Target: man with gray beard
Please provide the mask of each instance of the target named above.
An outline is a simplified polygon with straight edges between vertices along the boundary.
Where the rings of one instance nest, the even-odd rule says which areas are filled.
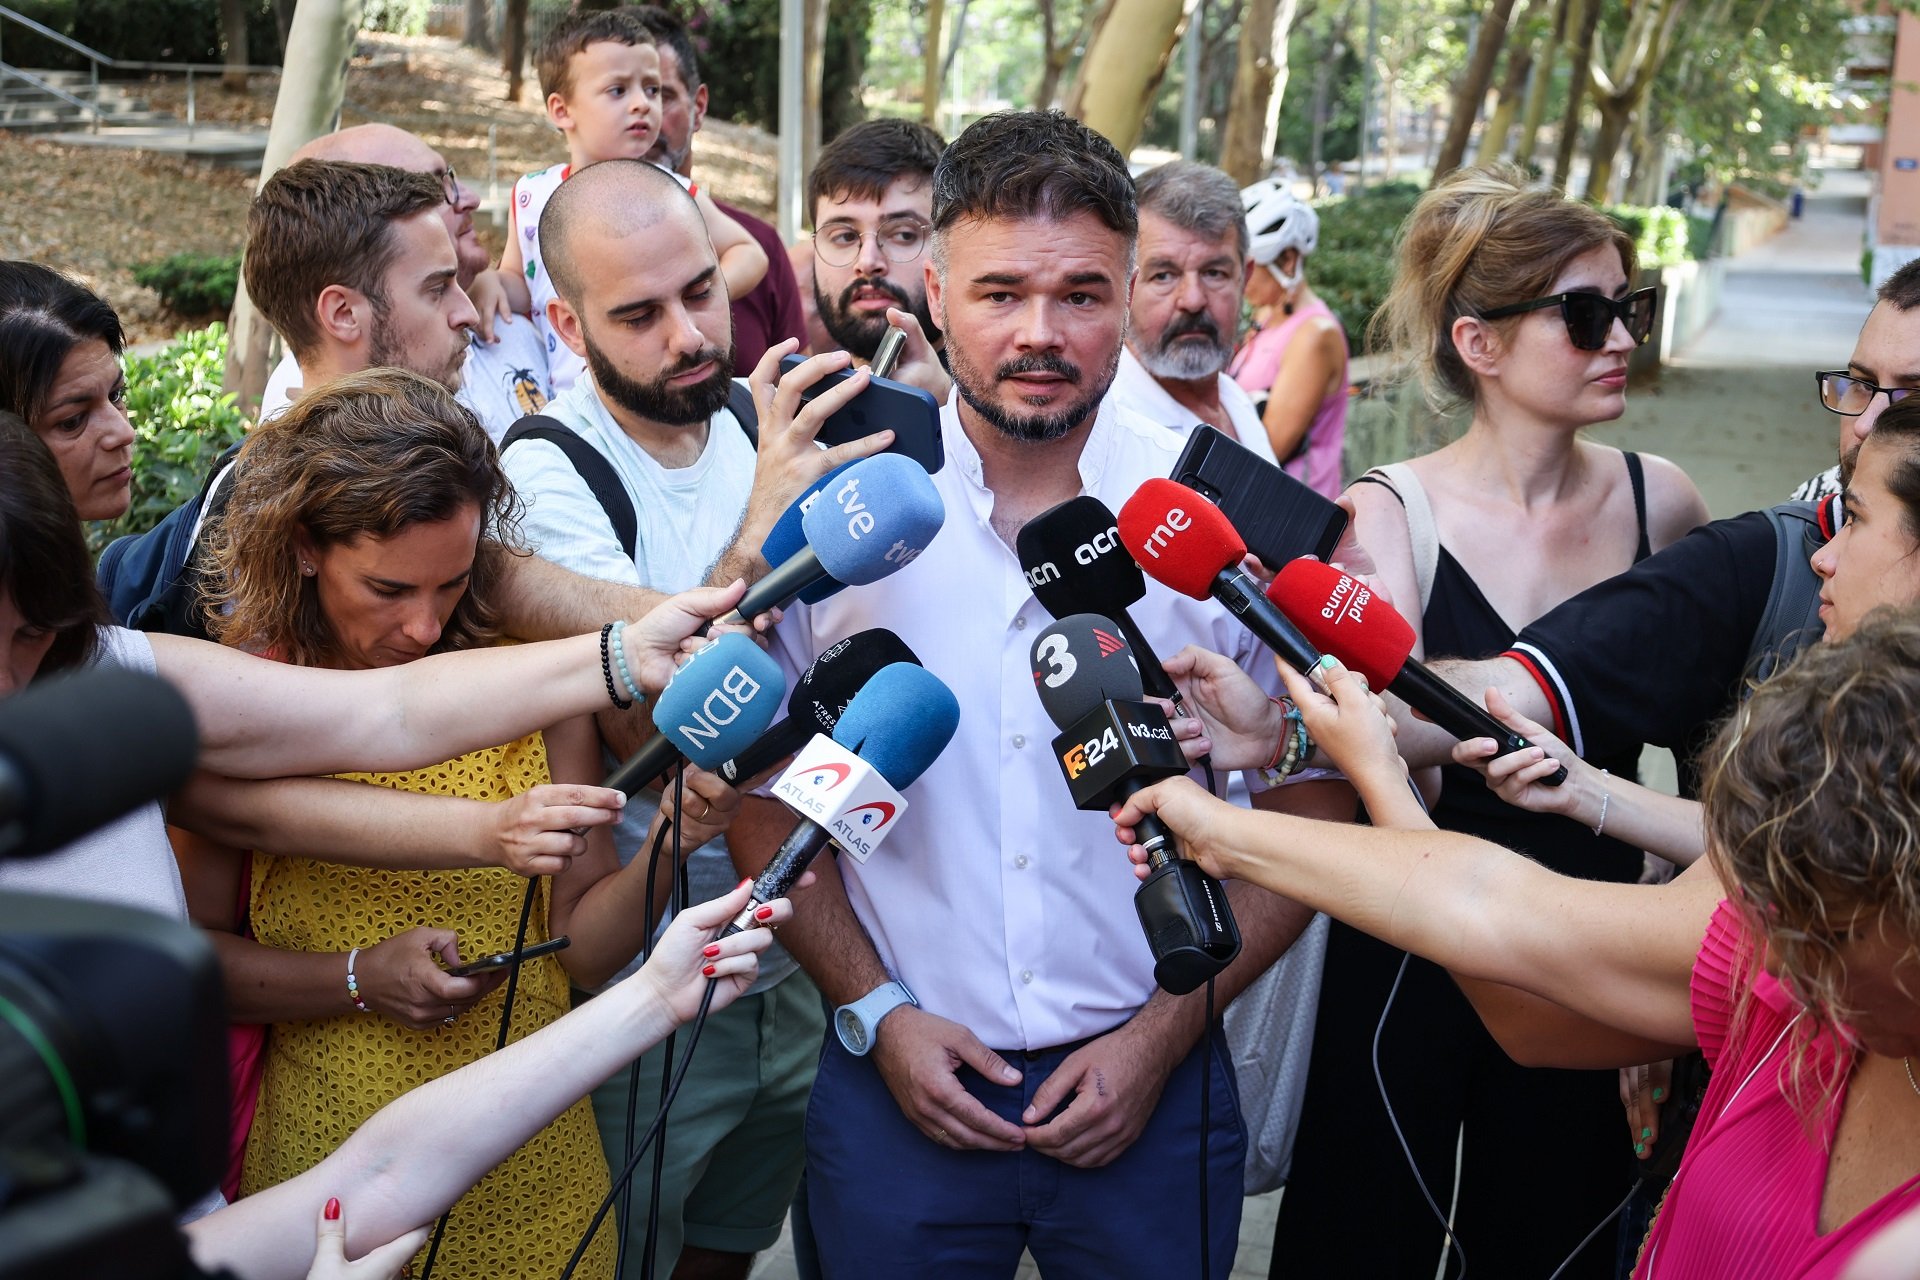
[[[1225,372],[1237,346],[1241,296],[1248,269],[1249,241],[1239,188],[1225,172],[1203,164],[1177,160],[1148,171],[1137,179],[1139,214],[1138,268],[1131,297],[1129,335],[1110,394],[1129,408],[1184,435],[1200,424],[1215,426],[1270,462],[1276,460],[1258,412],[1243,390]]]

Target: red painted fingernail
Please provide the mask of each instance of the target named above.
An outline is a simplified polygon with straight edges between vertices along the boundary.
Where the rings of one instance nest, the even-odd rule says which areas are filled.
[[[773,907],[769,906],[762,906],[755,911],[755,919],[763,921],[770,919],[774,913]]]
[[[703,948],[703,955],[709,958],[717,957],[720,954],[721,948],[719,943],[712,943]]]
[[[326,1203],[324,1211],[324,1218],[329,1221],[337,1221],[340,1217],[340,1203],[337,1197],[329,1199]]]
[[[736,887],[736,892],[738,888],[743,887],[751,883],[751,879],[743,879]]]
[[[706,965],[702,971],[704,976],[713,977],[716,972],[716,967],[712,965]]]

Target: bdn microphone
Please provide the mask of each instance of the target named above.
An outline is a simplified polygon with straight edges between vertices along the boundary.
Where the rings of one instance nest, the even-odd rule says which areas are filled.
[[[1413,629],[1397,611],[1362,582],[1327,564],[1299,559],[1283,567],[1267,591],[1268,599],[1298,625],[1314,645],[1339,657],[1345,665],[1364,676],[1371,688],[1388,690],[1459,740],[1488,737],[1497,744],[1496,757],[1527,749],[1534,745],[1495,719],[1410,655],[1414,645]],[[1568,775],[1564,765],[1540,782],[1559,787]]]
[[[659,732],[613,772],[603,784],[632,796],[661,777],[683,757],[701,768],[711,769],[741,752],[767,729],[778,709],[786,684],[776,661],[741,633],[727,633],[699,650],[676,674],[654,702],[653,721]]]
[[[751,778],[801,749],[815,733],[831,733],[853,698],[879,670],[898,662],[920,665],[918,657],[894,633],[881,627],[853,634],[828,647],[798,679],[788,702],[788,716],[775,724],[738,755],[722,763],[712,771],[733,786]]]
[[[863,863],[894,828],[908,804],[900,792],[917,779],[948,745],[959,723],[959,706],[950,688],[916,663],[895,663],[878,671],[852,699],[829,737],[817,734],[773,787],[772,794],[795,811],[800,819],[754,883],[750,902],[721,933],[724,937],[755,926],[753,912],[763,904],[787,895],[816,855],[832,843]]]
[[[1114,621],[1084,612],[1058,620],[1037,637],[1030,657],[1036,688],[1047,714],[1062,731],[1052,744],[1077,809],[1104,811],[1156,780],[1184,775],[1190,768],[1161,709],[1146,702],[1139,670]],[[1153,956],[1156,983],[1174,995],[1191,992],[1222,971],[1241,950],[1241,938],[1224,891],[1218,882],[1180,854],[1171,832],[1155,817],[1147,817],[1136,830],[1153,868],[1135,895],[1136,910]]]

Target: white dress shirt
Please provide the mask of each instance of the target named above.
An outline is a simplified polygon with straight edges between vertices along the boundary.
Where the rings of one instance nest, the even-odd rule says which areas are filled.
[[[984,485],[982,463],[950,399],[941,413],[947,463],[933,478],[947,511],[944,526],[917,560],[891,577],[788,612],[772,647],[792,676],[827,645],[868,627],[892,629],[954,691],[962,711],[955,739],[920,779],[903,791],[909,806],[891,837],[864,865],[843,857],[838,864],[852,905],[886,965],[928,1010],[967,1026],[989,1046],[1003,1050],[1053,1047],[1111,1030],[1131,1017],[1154,992],[1151,956],[1132,903],[1137,881],[1106,812],[1076,812],[1050,744],[1056,732],[1034,691],[1029,655],[1032,641],[1052,619],[1030,592],[1015,554],[989,526],[994,496]],[[1144,481],[1169,474],[1183,440],[1107,398],[1096,416],[1078,463],[1084,489],[1117,511]],[[1221,605],[1178,595],[1149,579],[1146,596],[1130,612],[1161,657],[1192,641],[1234,657],[1267,689],[1279,690],[1271,655]]]
[[[1181,434],[1184,438],[1202,420],[1172,396],[1160,382],[1144,367],[1129,347],[1122,351],[1115,379],[1107,398]],[[1235,436],[1240,443],[1266,461],[1278,465],[1267,432],[1250,398],[1233,379],[1223,374],[1217,375],[1219,399],[1229,418],[1229,423],[1205,423]]]

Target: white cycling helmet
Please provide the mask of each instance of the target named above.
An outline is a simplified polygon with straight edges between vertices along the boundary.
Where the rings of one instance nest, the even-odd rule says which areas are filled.
[[[1302,259],[1311,254],[1317,245],[1318,217],[1312,208],[1297,198],[1286,185],[1276,180],[1266,180],[1243,189],[1242,198],[1249,234],[1249,253],[1254,262],[1268,267],[1286,288],[1297,284],[1302,274],[1298,271],[1290,278],[1282,274],[1275,265],[1286,248],[1296,249]]]

